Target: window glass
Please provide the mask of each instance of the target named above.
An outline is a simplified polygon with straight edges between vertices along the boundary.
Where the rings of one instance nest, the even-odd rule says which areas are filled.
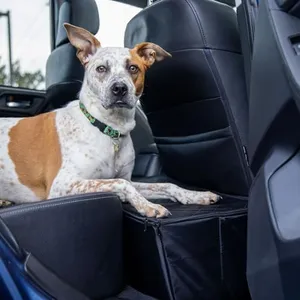
[[[21,87],[33,89],[45,89],[45,71],[46,61],[50,53],[50,40],[49,17],[49,0],[32,0],[28,1],[12,0],[0,0],[0,85],[11,85],[15,87]],[[12,74],[10,74],[8,30],[8,21],[7,12],[9,12],[11,29],[11,42]]]
[[[96,36],[100,41],[102,46],[117,46],[124,47],[124,35],[127,23],[142,9],[133,6],[109,0],[96,0],[98,6],[100,21],[100,28]]]

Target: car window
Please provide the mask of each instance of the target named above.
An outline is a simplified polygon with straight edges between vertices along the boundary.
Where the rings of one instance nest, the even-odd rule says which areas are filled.
[[[8,1],[0,0],[0,33],[0,85],[4,85],[42,90],[45,89],[45,71],[47,59],[51,52],[49,10],[49,0],[30,0],[30,6],[28,1],[12,0]],[[100,19],[100,29],[96,35],[103,46],[123,46],[124,34],[126,26],[129,20],[141,10],[140,8],[109,0],[95,0],[98,6]],[[9,52],[8,32],[8,22],[7,11],[10,15],[11,39],[11,49]],[[11,69],[10,66],[9,53],[11,54]]]
[[[41,90],[45,89],[45,73],[46,61],[50,53],[50,39],[49,16],[49,0],[32,0],[28,1],[12,0],[7,1],[1,0],[0,13],[0,85],[7,85],[17,87],[21,87]],[[8,13],[10,17],[10,27],[11,49],[9,49],[8,18]],[[11,53],[11,65],[9,58]]]
[[[109,0],[96,0],[99,12],[100,22],[100,27],[98,32],[95,36],[100,40],[102,46],[117,46],[124,47],[124,35],[127,23],[142,9],[133,6],[122,3]]]

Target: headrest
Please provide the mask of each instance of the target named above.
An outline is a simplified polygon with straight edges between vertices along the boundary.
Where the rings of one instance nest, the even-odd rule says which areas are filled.
[[[233,35],[232,32],[237,30],[237,26],[235,12],[232,7],[218,2],[207,0],[163,0],[157,2],[138,13],[128,24],[125,33],[124,43],[126,47],[132,48],[135,44],[146,41],[154,42],[169,52],[190,49],[206,48],[237,52],[240,52],[240,41],[238,35]]]
[[[99,25],[99,17],[97,3],[93,0],[62,0],[59,9],[59,17],[57,27],[56,26],[57,31],[57,35],[55,43],[55,48],[63,44],[68,42],[67,34],[62,24],[66,22],[77,26],[82,27],[94,34],[98,33]]]

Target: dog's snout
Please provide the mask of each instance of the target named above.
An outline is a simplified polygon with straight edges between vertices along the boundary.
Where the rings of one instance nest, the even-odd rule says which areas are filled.
[[[122,97],[126,95],[128,91],[128,88],[126,84],[122,83],[114,83],[111,88],[113,95],[118,97]]]

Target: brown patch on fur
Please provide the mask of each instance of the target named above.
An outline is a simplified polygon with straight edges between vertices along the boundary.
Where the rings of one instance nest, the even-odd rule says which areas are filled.
[[[146,70],[151,66],[148,66],[146,62],[139,56],[135,49],[131,49],[130,52],[131,58],[128,62],[128,66],[133,65],[134,65],[138,66],[139,70],[137,73],[133,74],[131,74],[132,78],[133,81],[136,88],[136,95],[138,96],[142,94],[144,87],[145,74]]]
[[[55,123],[56,112],[51,112],[33,117],[21,119],[14,127],[12,127],[9,133],[10,140],[8,146],[9,155],[13,162],[14,163],[16,172],[21,183],[29,188],[42,200],[47,199],[53,182],[61,166],[62,161],[60,145]]]

